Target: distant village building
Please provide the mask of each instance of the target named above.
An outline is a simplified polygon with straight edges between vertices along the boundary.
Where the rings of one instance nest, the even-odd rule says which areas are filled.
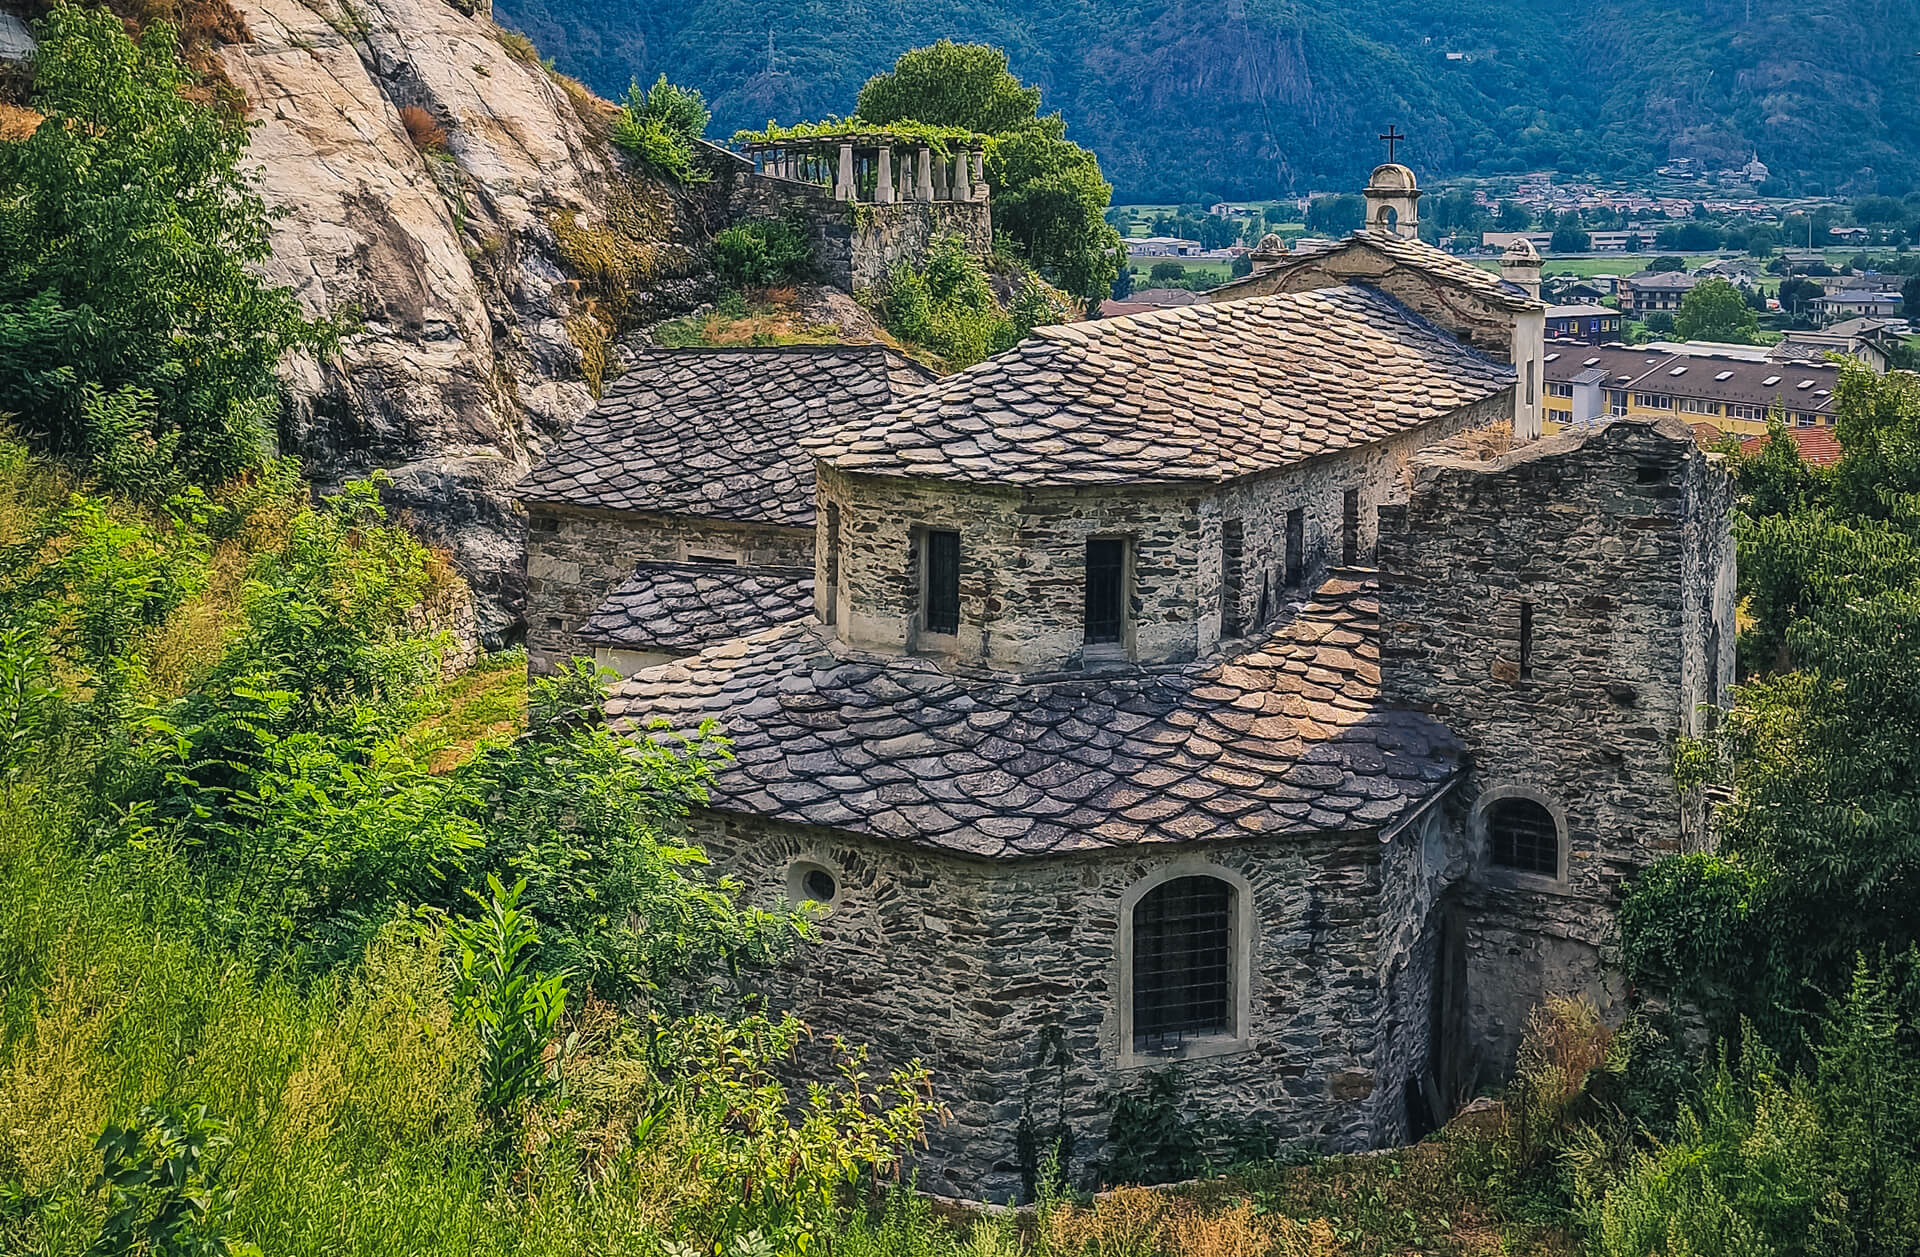
[[[1741,169],[1741,175],[1748,183],[1757,184],[1767,181],[1770,177],[1769,168],[1759,160],[1756,153]]]
[[[1836,321],[1853,318],[1885,318],[1900,314],[1903,304],[1900,292],[1859,288],[1850,288],[1813,299],[1811,303],[1818,318],[1824,321]]]
[[[1202,242],[1169,236],[1153,236],[1129,240],[1125,242],[1130,258],[1163,258],[1196,257],[1205,251]]]
[[[1686,295],[1701,282],[1700,277],[1682,272],[1650,272],[1644,271],[1622,278],[1619,285],[1619,295],[1623,309],[1628,310],[1638,319],[1655,312],[1673,313],[1677,311]]]
[[[717,719],[734,743],[690,834],[761,902],[813,898],[828,907],[816,941],[774,979],[772,1003],[871,1046],[874,1070],[920,1058],[940,1080],[953,1120],[930,1131],[919,1181],[935,1192],[1004,1199],[1032,1183],[1045,1150],[1064,1143],[1073,1181],[1100,1150],[1113,1097],[1171,1069],[1186,1108],[1264,1126],[1277,1140],[1336,1151],[1393,1143],[1433,1127],[1475,1086],[1507,1071],[1527,1013],[1549,990],[1619,1001],[1603,952],[1622,885],[1654,858],[1707,843],[1699,807],[1673,783],[1671,740],[1697,730],[1732,678],[1734,572],[1725,470],[1669,415],[1540,438],[1544,314],[1537,252],[1510,249],[1499,278],[1418,242],[1413,172],[1389,164],[1370,181],[1368,228],[1313,253],[1256,249],[1256,271],[1200,304],[1052,328],[962,373],[883,401],[896,369],[873,358],[842,372],[869,381],[843,419],[782,422],[813,462],[813,611],[636,673],[608,698],[607,719],[638,738]],[[665,457],[711,454],[721,501],[789,503],[800,469],[747,444],[680,441]],[[558,459],[529,504],[569,503],[597,477],[626,484],[616,459]],[[644,438],[621,449],[652,483],[663,456]]]
[[[1623,329],[1623,315],[1616,309],[1597,304],[1551,305],[1546,312],[1545,335],[1549,341],[1568,340],[1597,344],[1620,339]]]
[[[1673,416],[1688,426],[1710,425],[1716,430],[1745,436],[1765,433],[1769,409],[1778,408],[1789,426],[1830,427],[1834,424],[1833,391],[1840,370],[1830,362],[1775,362],[1766,358],[1766,347],[1700,347],[1660,344],[1643,346],[1549,346],[1546,358],[1546,419],[1550,430],[1591,426],[1615,418],[1649,419]]]

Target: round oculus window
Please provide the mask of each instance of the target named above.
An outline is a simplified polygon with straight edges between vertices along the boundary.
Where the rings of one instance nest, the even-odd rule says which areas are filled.
[[[839,889],[837,877],[832,871],[820,864],[812,862],[802,862],[794,865],[790,870],[788,878],[788,899],[792,902],[812,901],[831,907]]]

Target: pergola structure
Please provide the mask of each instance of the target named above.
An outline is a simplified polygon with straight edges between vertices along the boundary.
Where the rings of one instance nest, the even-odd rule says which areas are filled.
[[[834,200],[878,204],[948,201],[988,201],[984,167],[985,136],[944,141],[945,152],[917,137],[876,130],[829,135],[751,141],[742,147],[761,173],[770,177],[831,188]]]

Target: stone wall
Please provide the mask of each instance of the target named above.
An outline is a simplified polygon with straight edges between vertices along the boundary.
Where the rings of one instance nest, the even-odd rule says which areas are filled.
[[[704,557],[732,558],[742,564],[766,564],[806,567],[813,563],[813,530],[676,515],[654,515],[528,503],[529,527],[526,554],[527,610],[527,645],[530,671],[545,674],[575,654],[593,655],[595,650],[574,640],[579,628],[611,590],[631,576],[634,565],[643,560],[680,561]]]
[[[1732,563],[1728,479],[1718,459],[1699,450],[1684,424],[1621,419],[1592,432],[1561,434],[1485,461],[1434,450],[1414,460],[1415,486],[1409,504],[1381,511],[1382,693],[1386,700],[1432,713],[1466,739],[1472,763],[1464,794],[1477,871],[1465,889],[1472,1036],[1486,1072],[1505,1073],[1530,1009],[1547,993],[1586,993],[1606,1008],[1618,998],[1603,954],[1623,883],[1654,859],[1678,848],[1698,823],[1678,795],[1670,767],[1674,738],[1695,725],[1695,703],[1723,700],[1732,672]],[[1546,804],[1564,822],[1565,876],[1526,875],[1486,867],[1482,808],[1503,794],[1521,794]],[[1518,630],[1523,600],[1532,605],[1530,675],[1522,675]]]
[[[728,191],[728,216],[735,222],[758,218],[789,218],[806,226],[823,282],[850,293],[878,284],[892,266],[903,261],[919,265],[930,241],[943,234],[959,234],[974,257],[985,260],[992,248],[991,210],[988,202],[911,202],[882,205],[837,201],[826,187],[753,173],[736,174]]]
[[[1512,399],[1506,391],[1394,438],[1225,485],[1017,489],[820,471],[821,504],[837,508],[840,534],[837,570],[823,540],[816,577],[823,598],[835,598],[835,621],[844,640],[870,649],[903,650],[1024,673],[1080,669],[1090,661],[1083,645],[1086,541],[1093,537],[1126,537],[1133,543],[1128,637],[1118,655],[1147,664],[1177,663],[1203,656],[1219,644],[1222,629],[1223,521],[1240,519],[1243,537],[1238,624],[1249,634],[1299,597],[1343,559],[1344,494],[1359,490],[1357,562],[1370,560],[1377,532],[1375,509],[1406,498],[1408,460],[1418,449],[1506,416]],[[916,535],[929,527],[961,533],[961,629],[955,636],[922,633]],[[1285,572],[1287,516],[1294,508],[1303,511],[1304,575],[1289,587]]]
[[[1332,837],[1116,850],[1082,855],[994,863],[783,822],[711,812],[696,814],[693,838],[760,903],[774,903],[787,893],[796,861],[826,866],[841,887],[817,939],[768,983],[775,1007],[793,1011],[816,1030],[870,1045],[875,1075],[914,1058],[928,1064],[953,1120],[932,1130],[920,1168],[921,1186],[940,1193],[1005,1200],[1021,1187],[1018,1132],[1026,1119],[1048,1144],[1061,1121],[1072,1133],[1071,1177],[1083,1182],[1103,1146],[1113,1093],[1137,1089],[1153,1069],[1177,1070],[1188,1116],[1234,1117],[1266,1125],[1287,1143],[1325,1150],[1358,1150],[1398,1140],[1406,1134],[1405,1084],[1424,1065],[1431,964],[1425,926],[1451,854],[1445,825],[1416,827],[1386,843],[1373,830]],[[1249,911],[1247,1023],[1232,1050],[1165,1063],[1138,1060],[1121,1037],[1121,925],[1123,900],[1144,878],[1208,871],[1245,884]]]

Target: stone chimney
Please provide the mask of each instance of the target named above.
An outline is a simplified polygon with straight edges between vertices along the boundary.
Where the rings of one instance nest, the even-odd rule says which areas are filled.
[[[1541,294],[1541,275],[1542,263],[1540,255],[1531,243],[1523,237],[1518,237],[1505,249],[1500,260],[1500,270],[1503,279],[1525,290],[1529,296],[1539,300]]]

